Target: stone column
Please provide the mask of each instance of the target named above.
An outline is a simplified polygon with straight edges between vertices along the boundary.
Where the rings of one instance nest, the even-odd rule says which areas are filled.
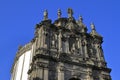
[[[96,52],[97,50],[96,55],[99,62],[100,60],[100,55],[98,47],[98,44],[95,44]]]
[[[87,45],[87,40],[85,38],[84,43],[84,57],[85,59],[88,58],[88,54]]]
[[[42,35],[41,31],[42,33],[42,28],[40,28],[38,32],[37,45],[36,43],[37,48],[36,46],[37,49],[41,47],[42,39]]]
[[[44,77],[44,71],[42,67],[37,69],[36,70],[36,74],[35,72],[36,76],[37,77],[41,79],[45,78]]]
[[[101,61],[105,62],[105,58],[104,57],[102,47],[103,46],[99,45],[99,49],[100,57]]]
[[[58,41],[58,51],[61,52],[62,45],[62,41],[61,39],[62,37],[61,30],[59,30]]]
[[[80,39],[79,38],[75,39],[77,40],[77,48],[80,49]]]
[[[41,46],[39,47],[43,48],[44,46],[44,31],[42,26],[41,35],[41,42],[40,40]]]
[[[58,71],[60,72],[56,72],[58,73],[58,77],[57,80],[64,80],[64,72],[62,71]]]
[[[66,47],[66,53],[70,53],[69,48],[69,36],[67,36]]]
[[[36,38],[34,43],[33,44],[33,53],[32,57],[36,55],[36,51],[38,44],[37,46],[38,40],[38,38]]]
[[[45,40],[44,39],[45,35],[44,37],[44,32],[43,27],[45,26],[42,26],[38,31],[38,36],[37,45],[37,49],[43,47],[44,47]]]
[[[48,68],[44,68],[44,80],[48,80]]]
[[[83,40],[79,39],[80,43],[79,42],[80,46],[80,52],[83,57],[83,50],[82,41]]]
[[[63,64],[58,62],[58,64],[56,66],[56,79],[59,80],[64,80],[64,72],[62,68],[62,66]]]
[[[61,77],[61,73],[59,65],[56,71],[57,75],[57,80],[62,80]]]
[[[64,80],[64,71],[61,71],[61,80]]]
[[[45,40],[46,40],[45,30],[43,26],[43,33],[42,31],[43,35],[42,34],[43,38],[43,48],[46,48]]]

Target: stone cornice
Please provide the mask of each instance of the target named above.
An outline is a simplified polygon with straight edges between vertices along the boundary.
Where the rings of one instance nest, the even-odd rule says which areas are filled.
[[[69,64],[81,66],[87,68],[85,67],[89,67],[93,69],[93,70],[104,71],[108,72],[109,74],[111,71],[111,69],[110,68],[102,67],[94,66],[96,65],[87,64],[84,62],[79,63],[81,62],[77,63],[79,62],[75,62],[68,60],[61,60],[61,59],[50,56],[45,55],[41,54],[38,54],[32,58],[35,59],[32,61],[36,61],[34,60],[38,58],[48,59],[49,61],[60,62],[66,63]]]
[[[17,53],[16,57],[18,58],[19,57],[24,53],[32,48],[32,43],[29,43],[27,44],[20,49]]]

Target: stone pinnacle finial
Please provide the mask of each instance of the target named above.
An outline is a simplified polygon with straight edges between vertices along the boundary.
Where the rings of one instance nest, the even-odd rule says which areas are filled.
[[[94,23],[91,23],[91,28],[92,30],[96,30],[95,27]]]
[[[73,10],[70,8],[68,8],[68,16],[69,18],[74,16],[72,16],[73,14]]]
[[[45,10],[43,16],[44,14],[44,20],[48,20],[48,12],[49,11]]]
[[[57,12],[58,18],[61,18],[61,13],[62,15],[61,10],[62,9],[58,9],[58,14]]]
[[[83,22],[83,20],[82,16],[79,16],[80,23],[81,22]]]
[[[97,35],[95,36],[103,37],[97,33],[95,27],[94,23],[91,23],[91,28],[92,30],[90,34],[93,35]]]

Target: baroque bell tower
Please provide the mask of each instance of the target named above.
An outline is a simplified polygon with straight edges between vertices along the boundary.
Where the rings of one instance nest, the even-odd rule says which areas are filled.
[[[33,39],[29,44],[30,51],[31,49],[29,63],[29,67],[26,72],[27,76],[27,79],[22,79],[23,75],[21,73],[20,79],[15,78],[13,79],[12,77],[12,80],[111,80],[111,76],[110,75],[111,69],[107,67],[107,64],[104,57],[103,48],[102,50],[103,37],[99,34],[96,31],[94,23],[91,23],[91,32],[89,33],[87,32],[87,28],[85,24],[83,23],[83,19],[81,15],[79,18],[79,20],[75,20],[75,18],[73,16],[73,10],[70,8],[68,8],[68,18],[62,17],[61,18],[62,13],[60,9],[58,9],[58,14],[57,12],[58,19],[53,22],[48,18],[48,13],[46,9],[44,12],[44,19],[40,23],[36,25],[35,31],[35,35]],[[19,58],[24,52],[28,51],[26,50],[27,46],[25,47],[22,47],[19,51],[18,50],[19,54],[17,53],[16,61],[15,61],[12,69],[12,73],[15,77],[15,71],[17,64],[16,65],[17,59],[19,62]],[[25,51],[20,55],[20,51],[24,48],[25,48],[26,51]],[[23,72],[24,70],[24,65],[23,67]]]

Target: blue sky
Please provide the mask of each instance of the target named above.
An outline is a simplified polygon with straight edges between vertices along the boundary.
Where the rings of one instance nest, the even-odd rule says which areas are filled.
[[[0,0],[0,80],[9,80],[10,78],[10,70],[14,60],[15,54],[16,56],[17,49],[19,45],[23,45],[27,43],[33,38],[34,34],[34,29],[36,24],[40,22],[43,18],[43,11],[46,9],[48,9],[49,14],[49,18],[53,20],[57,19],[57,11],[59,7],[62,11],[62,15],[63,17],[67,17],[67,8],[72,8],[74,12],[74,15],[75,19],[78,19],[79,15],[82,15],[84,20],[84,22],[88,28],[89,29],[88,32],[90,32],[90,23],[93,22],[95,24],[97,32],[103,36],[104,38],[103,48],[104,52],[105,58],[107,62],[108,67],[112,68],[112,70],[111,75],[113,80],[119,80],[120,70],[119,65],[120,67],[120,60],[119,62],[120,56],[119,52],[120,48],[120,25],[119,27],[120,19],[120,9],[119,0]]]

